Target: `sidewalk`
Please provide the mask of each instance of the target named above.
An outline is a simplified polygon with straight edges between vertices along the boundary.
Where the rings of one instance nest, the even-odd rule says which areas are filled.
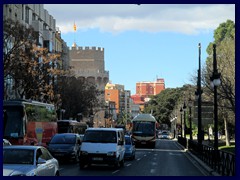
[[[221,176],[220,174],[215,171],[206,164],[200,159],[193,154],[186,148],[181,145],[182,144],[177,143],[187,154],[189,158],[192,162],[193,164],[197,165],[200,170],[201,168],[203,172],[204,171],[203,173],[207,176]],[[176,140],[177,142],[177,139],[173,139]]]

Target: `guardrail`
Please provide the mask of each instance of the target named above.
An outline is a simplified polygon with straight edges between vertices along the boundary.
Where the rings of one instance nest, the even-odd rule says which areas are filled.
[[[198,142],[186,139],[185,141],[180,138],[180,142],[178,139],[179,144],[183,143],[182,145],[192,152],[195,155],[214,170],[223,176],[234,176],[235,174],[235,154],[228,152],[220,150],[214,150],[214,148],[210,146],[198,144]],[[186,141],[187,143],[184,142]]]
[[[185,147],[186,149],[187,147],[187,138],[186,138],[179,136],[178,137],[178,143]]]

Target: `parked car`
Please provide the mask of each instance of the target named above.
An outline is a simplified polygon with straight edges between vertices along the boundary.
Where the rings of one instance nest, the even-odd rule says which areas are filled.
[[[12,145],[7,139],[3,139],[3,146],[7,146]]]
[[[85,165],[96,164],[101,164],[114,165],[116,169],[117,168],[121,167],[119,166],[124,166],[125,141],[124,134],[124,130],[121,128],[88,128],[85,132],[83,140],[81,146],[81,150],[79,163],[80,169],[84,169]]]
[[[58,160],[54,158],[46,148],[42,146],[18,145],[12,145],[10,146],[4,146],[3,149],[3,176],[58,176],[60,175],[59,170],[59,165]]]
[[[132,136],[126,135],[125,136],[125,151],[124,158],[127,159],[128,159],[128,158],[132,160],[135,159],[135,152],[136,150],[134,142],[131,137]]]
[[[46,144],[48,145],[47,147],[50,152],[56,159],[61,160],[72,160],[76,162],[79,160],[80,147],[81,141],[80,142],[80,137],[78,134],[70,133],[62,133],[60,134],[56,134],[54,135],[49,143]]]

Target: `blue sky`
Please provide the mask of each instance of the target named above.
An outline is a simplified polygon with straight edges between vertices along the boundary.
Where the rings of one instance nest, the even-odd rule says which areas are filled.
[[[181,87],[187,83],[191,83],[192,76],[197,73],[198,65],[198,43],[202,44],[201,59],[203,65],[207,56],[206,49],[209,43],[213,41],[214,28],[215,30],[220,23],[224,22],[228,19],[235,21],[235,5],[220,5],[216,4],[210,5],[200,5],[196,4],[188,5],[179,5],[156,4],[150,5],[144,4],[139,6],[130,4],[104,4],[97,5],[89,4],[77,4],[67,5],[45,4],[44,6],[54,18],[61,32],[63,41],[64,40],[70,48],[75,40],[78,46],[90,46],[103,47],[105,50],[105,70],[109,71],[110,80],[116,84],[123,84],[126,90],[131,90],[131,94],[135,94],[135,86],[137,82],[144,81],[154,81],[158,78],[165,78],[165,88]],[[73,27],[74,21],[78,31],[74,32]]]

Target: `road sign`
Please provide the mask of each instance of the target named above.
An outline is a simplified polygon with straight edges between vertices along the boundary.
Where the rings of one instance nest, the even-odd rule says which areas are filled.
[[[202,102],[201,107],[202,126],[207,126],[209,124],[213,124],[213,116],[214,118],[213,113],[214,109],[213,102],[205,101],[206,102]],[[194,110],[193,122],[197,124],[198,122],[198,103],[196,100],[194,103],[194,107],[193,112]]]

